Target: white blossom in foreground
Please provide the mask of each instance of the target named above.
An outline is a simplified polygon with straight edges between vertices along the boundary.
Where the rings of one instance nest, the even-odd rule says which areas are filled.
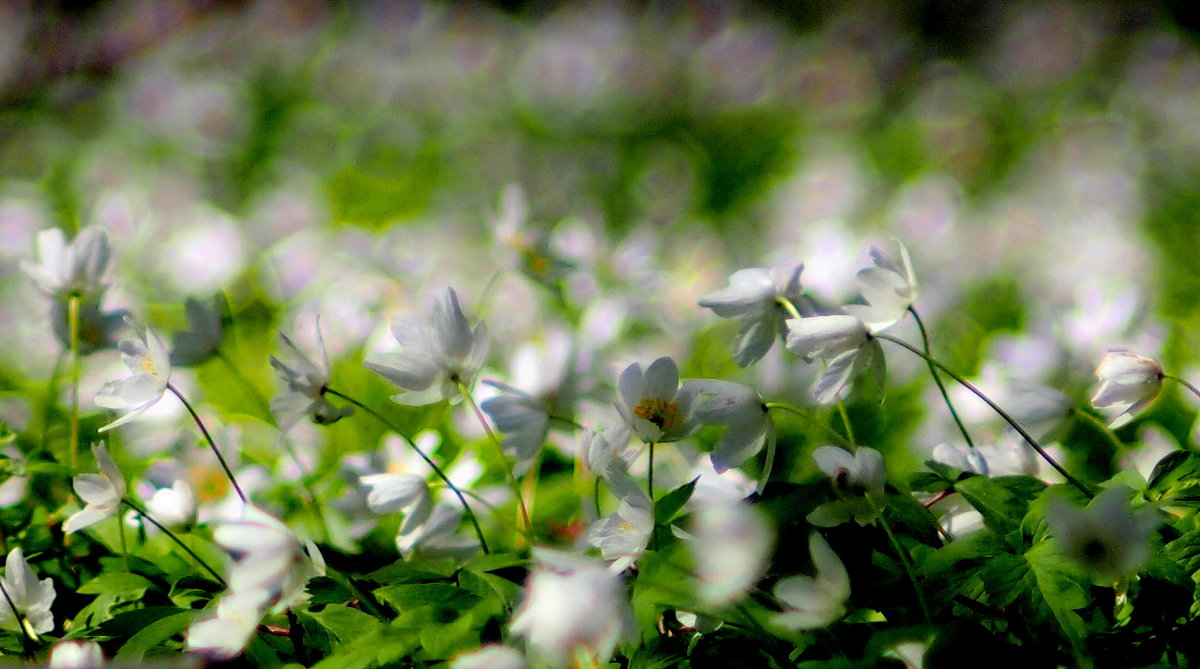
[[[411,406],[419,406],[459,397],[459,383],[469,386],[483,364],[488,348],[485,324],[481,322],[472,331],[460,307],[456,294],[451,287],[435,308],[430,321],[407,314],[397,316],[392,325],[392,334],[401,346],[401,352],[372,353],[364,362],[365,367],[406,391],[391,397],[398,403]]]
[[[755,585],[765,571],[774,541],[772,528],[760,510],[744,501],[710,504],[694,515],[691,527],[692,541],[690,545],[695,563],[699,586],[697,593],[702,601],[710,606],[723,607],[734,603]]]
[[[103,444],[93,445],[92,449],[100,474],[82,474],[75,477],[73,481],[74,491],[85,504],[85,508],[68,517],[63,526],[63,531],[68,534],[78,531],[117,513],[127,490],[125,481],[120,471],[109,456]]]
[[[869,328],[862,320],[850,315],[830,315],[787,320],[786,349],[810,362],[818,357],[827,364],[812,389],[813,398],[822,405],[835,402],[854,377],[864,370],[868,371],[875,386],[881,390],[884,386],[886,367],[882,348],[878,340],[871,337]]]
[[[820,629],[840,619],[844,613],[850,590],[849,577],[841,560],[819,533],[810,534],[809,547],[815,573],[811,576],[796,576],[779,581],[774,590],[774,594],[784,607],[783,612],[775,616],[774,621],[780,626],[794,631]]]
[[[1094,373],[1100,383],[1091,400],[1092,407],[1110,414],[1109,427],[1115,429],[1127,424],[1156,398],[1161,390],[1165,373],[1161,365],[1150,357],[1128,351],[1109,351],[1102,359]]]
[[[105,229],[97,227],[88,227],[81,230],[68,246],[62,229],[54,228],[41,231],[36,238],[36,263],[26,260],[21,262],[21,268],[42,292],[56,301],[66,302],[73,295],[86,302],[98,302],[107,287],[114,267],[112,250]]]
[[[52,579],[48,578],[38,581],[34,573],[26,562],[21,548],[17,547],[10,551],[6,558],[4,575],[2,580],[7,599],[0,598],[0,627],[24,633],[29,631],[35,634],[44,634],[54,629],[53,615],[50,608],[56,596]]]
[[[310,577],[323,574],[325,570],[324,560],[316,546],[311,541],[303,542],[281,521],[252,505],[245,504],[240,519],[219,525],[213,532],[214,541],[232,554],[233,564],[229,567],[227,579],[230,592],[240,594],[255,592],[263,593],[266,606],[283,610],[303,597],[305,585]]]
[[[837,498],[820,506],[808,515],[807,520],[818,527],[832,527],[853,520],[864,526],[877,518],[876,508],[884,493],[885,475],[882,456],[877,450],[861,446],[852,453],[836,446],[824,446],[814,450],[813,457],[821,471],[830,477]]]
[[[568,666],[579,656],[587,659],[580,666],[602,666],[608,662],[619,643],[632,637],[636,632],[635,622],[622,578],[602,563],[582,556],[546,549],[534,549],[537,564],[528,579],[522,604],[509,625],[511,634],[524,638],[531,655],[550,666]]]
[[[261,591],[229,592],[218,600],[214,616],[198,620],[188,628],[186,636],[186,649],[214,660],[228,659],[239,655],[246,648],[264,614],[265,592]]]
[[[1086,509],[1081,509],[1058,497],[1052,498],[1046,512],[1046,522],[1057,544],[1064,554],[1079,565],[1098,581],[1110,585],[1122,578],[1131,576],[1148,563],[1152,556],[1151,537],[1160,522],[1157,512],[1148,506],[1133,511],[1130,506],[1131,490],[1123,486],[1114,486],[1104,490],[1093,499]]]
[[[335,407],[324,396],[330,380],[330,366],[318,322],[317,327],[317,344],[320,351],[320,362],[315,362],[299,350],[288,336],[281,332],[280,337],[285,349],[290,351],[290,362],[284,362],[274,356],[270,356],[270,363],[287,387],[271,400],[271,410],[277,417],[281,429],[287,430],[296,424],[301,418],[308,417],[315,423],[323,425],[331,424],[353,413],[352,406]]]
[[[450,664],[450,669],[528,669],[529,665],[522,654],[517,650],[508,646],[496,644],[491,644],[474,651],[461,654],[455,657]]]
[[[670,358],[664,356],[655,360],[644,371],[639,363],[634,363],[625,368],[620,375],[618,382],[621,399],[615,406],[628,427],[638,438],[647,443],[659,443],[676,441],[689,435],[700,426],[693,413],[696,390],[688,385],[680,386],[677,364]]]
[[[168,528],[190,525],[197,520],[197,503],[195,495],[189,483],[182,479],[176,479],[170,487],[157,488],[145,503],[145,509],[148,515],[159,523]],[[131,511],[127,517],[127,523],[141,523],[138,512]],[[146,531],[158,528],[150,524]]]
[[[863,321],[872,332],[877,332],[892,326],[901,319],[917,298],[917,287],[907,249],[900,243],[900,262],[896,261],[881,249],[872,246],[870,253],[874,266],[860,270],[856,277],[860,293],[866,301],[867,305],[849,305],[844,308],[846,313]]]
[[[99,644],[93,641],[87,641],[67,640],[56,643],[51,649],[47,665],[48,669],[99,669],[104,666],[105,660],[103,652]]]
[[[739,270],[730,276],[726,287],[703,295],[699,301],[699,306],[711,309],[720,317],[733,319],[739,326],[733,345],[733,356],[739,366],[745,367],[761,359],[769,350],[780,332],[785,312],[780,304],[781,300],[795,301],[801,294],[800,277],[804,264],[798,264],[788,273],[762,268],[751,268]]]
[[[125,415],[99,428],[100,432],[109,430],[132,420],[143,413],[160,400],[169,385],[171,366],[168,351],[162,340],[154,330],[144,325],[136,328],[136,336],[123,339],[118,344],[122,359],[133,375],[124,379],[106,383],[96,395],[95,403],[102,408],[118,410],[130,410]]]
[[[653,503],[646,492],[636,480],[622,470],[610,470],[605,480],[619,500],[617,511],[602,518],[588,528],[585,538],[590,544],[599,548],[604,559],[612,561],[610,568],[615,571],[620,571],[631,565],[646,549],[654,529]]]

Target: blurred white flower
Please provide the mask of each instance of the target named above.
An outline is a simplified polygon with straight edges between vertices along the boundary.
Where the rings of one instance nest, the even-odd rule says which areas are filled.
[[[21,633],[28,631],[34,634],[44,634],[51,631],[54,627],[53,615],[50,608],[56,596],[52,579],[46,578],[39,581],[26,562],[21,548],[17,547],[10,551],[6,558],[3,582],[6,597],[0,600],[0,627],[17,631]]]
[[[811,630],[825,627],[841,618],[850,592],[850,582],[845,568],[841,560],[819,533],[813,532],[808,542],[815,571],[814,576],[796,576],[779,581],[774,590],[774,596],[785,606],[784,611],[775,617],[776,624],[791,630]]]
[[[100,669],[105,663],[104,654],[99,644],[93,641],[66,640],[56,643],[51,649],[47,665],[48,669]]]
[[[248,645],[265,613],[266,593],[260,590],[230,592],[222,596],[218,602],[214,616],[198,620],[188,627],[186,645],[188,650],[215,660],[229,659],[240,654]]]
[[[586,541],[600,549],[603,558],[612,561],[609,568],[619,572],[629,566],[645,551],[654,529],[653,503],[644,489],[628,474],[618,469],[610,469],[605,479],[620,502],[617,511],[602,518],[591,525],[585,534]]]
[[[603,431],[585,430],[580,438],[580,453],[589,469],[595,476],[606,477],[613,470],[626,471],[643,449],[639,442],[632,442],[630,429],[623,424],[611,427]]]
[[[532,466],[546,440],[550,419],[545,407],[533,397],[514,387],[494,381],[483,381],[501,390],[504,394],[484,400],[479,407],[491,418],[497,430],[503,434],[502,446],[505,454],[516,459],[512,470],[515,476],[521,476]]]
[[[80,474],[73,479],[73,486],[76,493],[86,504],[85,508],[68,517],[63,526],[64,533],[70,534],[116,514],[127,491],[126,483],[120,471],[107,453],[105,446],[101,443],[93,446],[92,450],[100,472],[99,474]]]
[[[421,522],[408,522],[407,518],[396,538],[397,548],[403,558],[409,559],[415,551],[419,550],[422,555],[428,557],[445,557],[466,558],[480,549],[478,539],[473,536],[469,537],[460,533],[463,513],[461,507],[441,503],[436,505]]]
[[[795,302],[801,294],[800,275],[804,266],[798,263],[786,274],[779,269],[751,268],[739,270],[730,276],[726,287],[703,295],[698,302],[699,306],[711,309],[721,318],[729,318],[738,323],[739,328],[733,344],[733,356],[739,366],[745,367],[761,359],[771,347],[777,335],[781,332],[783,320],[786,314],[778,300],[783,299]]]
[[[116,427],[134,419],[157,403],[167,389],[170,380],[171,366],[167,349],[157,332],[147,326],[135,326],[136,337],[122,339],[118,345],[122,359],[133,375],[122,380],[107,382],[96,395],[95,403],[102,408],[130,411],[118,419],[99,428],[102,432]]]
[[[859,290],[868,305],[849,305],[844,308],[846,313],[863,321],[873,333],[887,328],[902,319],[917,297],[917,287],[907,249],[900,243],[900,263],[878,248],[873,246],[869,252],[875,267],[861,269],[856,276]]]
[[[824,446],[814,450],[813,457],[821,471],[830,477],[837,499],[821,505],[808,515],[807,520],[814,525],[821,527],[832,527],[853,520],[864,526],[874,520],[877,515],[875,508],[884,492],[885,477],[882,456],[877,450],[860,446],[853,454],[840,447]]]
[[[227,581],[230,593],[243,594],[260,593],[265,606],[283,610],[302,598],[307,579],[325,572],[324,560],[316,546],[311,541],[303,542],[281,521],[252,505],[245,504],[238,520],[222,523],[213,532],[214,542],[230,552],[234,560],[228,571]]]
[[[187,366],[199,364],[215,354],[222,340],[223,332],[221,305],[222,301],[220,296],[211,303],[200,300],[194,297],[188,297],[185,301],[185,316],[190,329],[176,334],[174,338],[174,347],[169,355],[171,364],[177,366]]]
[[[512,634],[524,638],[530,651],[536,658],[550,666],[569,666],[581,653],[588,658],[583,666],[602,666],[607,663],[618,644],[636,634],[636,625],[623,581],[617,573],[609,570],[604,564],[585,557],[536,547],[534,553],[537,564],[528,577],[522,604],[508,627]]]
[[[332,424],[353,413],[353,406],[334,407],[325,397],[330,378],[330,367],[318,320],[316,328],[317,345],[320,351],[320,363],[315,362],[302,353],[287,335],[280,331],[280,338],[285,348],[291,351],[291,363],[285,363],[274,356],[270,356],[270,363],[287,386],[271,400],[271,411],[276,414],[281,429],[286,430],[292,427],[302,418],[307,416],[315,423],[322,425]]]
[[[195,495],[189,483],[182,479],[176,479],[171,486],[156,489],[145,503],[145,509],[149,516],[159,523],[168,528],[190,525],[196,521],[197,515],[197,505]],[[131,511],[127,517],[127,523],[137,524],[141,522],[138,513]]]
[[[1147,506],[1133,511],[1130,506],[1131,490],[1123,486],[1114,486],[1104,490],[1093,499],[1086,508],[1080,508],[1058,497],[1051,498],[1046,511],[1046,522],[1058,546],[1066,556],[1078,564],[1098,581],[1110,585],[1119,579],[1133,575],[1150,561],[1153,553],[1150,539],[1160,522],[1158,512]]]
[[[1111,416],[1109,427],[1115,429],[1127,424],[1140,412],[1153,402],[1161,390],[1165,374],[1161,365],[1152,358],[1128,351],[1109,351],[1102,359],[1095,372],[1100,384],[1090,401],[1094,408],[1108,412]]]
[[[876,387],[883,389],[886,369],[884,355],[878,340],[872,337],[866,324],[858,318],[847,315],[830,315],[786,320],[788,331],[786,342],[786,349],[810,362],[816,357],[825,361],[826,366],[812,389],[812,396],[821,404],[833,403],[854,377],[862,370],[868,370]]]
[[[458,655],[450,661],[450,669],[528,669],[529,665],[522,654],[517,650],[511,647],[498,644],[489,644],[477,650]]]
[[[755,390],[745,385],[716,379],[690,379],[684,385],[694,390],[700,398],[696,403],[694,415],[698,422],[705,425],[722,425],[728,427],[714,445],[711,455],[712,464],[719,475],[730,468],[738,466],[767,446],[773,443],[775,438],[775,426],[761,398]]]
[[[710,504],[695,514],[691,526],[693,540],[690,544],[699,580],[698,596],[708,606],[723,607],[732,604],[744,595],[762,576],[766,569],[774,541],[772,529],[760,510],[744,501]]]
[[[940,444],[933,449],[932,458],[937,461],[963,471],[992,477],[1022,475],[1037,476],[1039,471],[1039,461],[1024,441],[1010,439],[997,444],[976,444],[974,448],[963,445]]]
[[[405,515],[400,530],[401,534],[410,533],[430,518],[434,503],[425,477],[409,473],[385,473],[361,476],[359,482],[368,489],[367,500],[368,508],[373,512],[381,514],[400,511]]]
[[[436,307],[429,322],[405,313],[397,316],[392,325],[392,333],[401,346],[401,352],[374,353],[367,357],[364,366],[406,391],[392,397],[395,402],[412,406],[418,406],[459,397],[459,384],[469,385],[483,364],[488,348],[485,324],[481,322],[472,331],[460,308],[456,294],[452,288],[448,288],[446,294]]]
[[[664,356],[657,359],[644,371],[639,363],[634,363],[623,369],[618,382],[621,398],[616,407],[627,425],[638,438],[647,443],[659,443],[676,441],[690,435],[699,426],[693,414],[693,404],[696,394],[693,388],[679,385],[678,367],[672,359]]]
[[[66,302],[73,294],[85,302],[98,303],[108,285],[114,265],[111,247],[105,229],[97,227],[86,227],[79,232],[68,246],[63,231],[56,228],[41,231],[36,238],[36,262],[22,260],[21,268],[42,292],[57,302]]]

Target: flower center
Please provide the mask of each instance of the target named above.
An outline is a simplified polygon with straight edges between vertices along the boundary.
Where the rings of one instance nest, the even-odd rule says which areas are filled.
[[[147,354],[143,356],[139,364],[139,371],[153,375],[158,375],[156,367],[151,356]]]
[[[633,411],[635,415],[652,423],[660,429],[665,431],[680,424],[679,408],[677,403],[657,398],[648,398],[642,400]]]

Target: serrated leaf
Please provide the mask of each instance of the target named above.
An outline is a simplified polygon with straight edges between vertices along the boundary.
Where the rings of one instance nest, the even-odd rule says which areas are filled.
[[[478,600],[479,596],[458,586],[444,583],[421,583],[419,584],[404,584],[385,586],[374,591],[374,595],[381,601],[401,612],[418,607],[438,603],[462,610],[471,606]]]
[[[1156,464],[1149,478],[1146,494],[1149,499],[1160,502],[1191,502],[1200,501],[1200,454],[1189,451],[1175,451],[1166,456]]]
[[[972,476],[957,483],[955,487],[964,497],[982,516],[986,525],[1000,536],[1007,539],[1009,535],[1017,531],[1027,512],[1029,503],[1037,491],[1031,491],[1023,480],[1031,477],[1007,477],[996,479],[980,476]]]
[[[332,646],[335,650],[383,627],[383,623],[372,616],[363,612],[345,605],[329,605],[319,611],[308,611],[307,615],[329,635],[333,642]]]
[[[937,522],[928,510],[915,500],[910,494],[887,495],[887,506],[885,510],[897,532],[905,534],[927,545],[935,547],[942,547],[942,543]]]
[[[350,601],[354,596],[350,589],[346,586],[332,578],[325,576],[317,576],[310,579],[304,588],[310,595],[308,602],[309,607],[330,604],[344,604]]]
[[[109,593],[130,599],[139,598],[145,591],[153,586],[152,582],[140,575],[129,572],[108,572],[103,573],[80,586],[77,591],[82,594],[100,594]]]
[[[691,497],[699,477],[692,480],[665,494],[655,502],[654,511],[656,525],[664,526],[670,523]]]
[[[1035,606],[1041,601],[1050,612],[1065,637],[1077,651],[1081,648],[1087,633],[1086,624],[1077,611],[1086,607],[1089,602],[1087,587],[1091,584],[1048,540],[1031,547],[1024,556],[1037,583],[1038,597],[1033,597]]]

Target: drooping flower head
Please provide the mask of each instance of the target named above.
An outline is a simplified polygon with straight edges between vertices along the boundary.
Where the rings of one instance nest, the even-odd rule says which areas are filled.
[[[167,348],[157,333],[146,325],[135,326],[135,336],[123,339],[118,344],[122,359],[133,375],[127,378],[106,383],[96,395],[95,402],[100,407],[118,410],[130,410],[125,415],[99,429],[105,431],[130,421],[142,414],[161,399],[168,386],[171,373],[171,366]]]
[[[117,513],[127,490],[125,481],[117,466],[109,456],[103,443],[92,446],[92,450],[100,472],[99,474],[82,474],[75,477],[73,481],[74,489],[79,498],[85,502],[85,508],[73,514],[64,522],[63,531],[68,534],[78,531]]]
[[[689,435],[699,426],[693,413],[693,406],[696,395],[695,389],[687,386],[680,386],[677,364],[670,358],[665,356],[655,360],[644,371],[639,363],[633,363],[622,371],[618,383],[621,400],[615,405],[630,430],[641,440],[648,443],[659,443],[676,441]]]
[[[21,268],[41,291],[56,302],[65,302],[72,296],[78,297],[81,301],[95,304],[99,302],[108,285],[114,267],[112,250],[105,229],[98,227],[88,227],[81,230],[68,246],[62,229],[54,228],[41,231],[36,238],[37,262],[21,261]]]
[[[323,425],[331,424],[353,413],[352,406],[335,407],[324,397],[330,381],[330,367],[318,321],[316,328],[317,344],[320,351],[320,362],[315,362],[300,351],[289,337],[281,332],[280,337],[284,347],[291,352],[289,362],[285,363],[274,356],[270,356],[270,363],[287,386],[271,400],[271,409],[276,415],[281,428],[286,430],[292,427],[303,417],[308,417],[315,423]]]
[[[716,379],[689,379],[684,383],[701,398],[696,403],[695,414],[696,420],[703,425],[722,425],[728,427],[714,446],[711,455],[712,464],[718,474],[740,465],[765,447],[773,443],[775,438],[775,427],[761,398],[755,390],[742,384]]]
[[[848,315],[830,315],[787,320],[786,324],[788,328],[786,346],[789,351],[801,356],[808,362],[820,357],[827,365],[812,388],[812,396],[821,404],[833,403],[856,375],[864,370],[868,370],[876,387],[883,388],[886,369],[885,359],[879,341],[873,337],[867,325],[861,319]]]
[[[1114,486],[1104,490],[1093,499],[1086,509],[1081,509],[1058,497],[1052,498],[1047,506],[1046,517],[1047,524],[1059,548],[1098,581],[1111,584],[1121,578],[1133,575],[1150,561],[1152,554],[1150,539],[1160,520],[1155,510],[1145,507],[1135,510],[1130,509],[1131,490],[1123,486]]]
[[[864,305],[849,305],[844,308],[847,313],[862,320],[873,333],[883,330],[899,321],[917,298],[917,287],[908,253],[903,244],[899,244],[900,254],[899,263],[878,247],[871,247],[870,253],[874,266],[860,270],[856,277],[860,293],[868,304]]]
[[[610,468],[604,478],[619,501],[618,510],[602,518],[590,526],[585,534],[585,539],[592,545],[599,548],[604,559],[612,561],[610,568],[615,571],[621,571],[630,565],[645,551],[654,529],[653,503],[645,490],[628,473],[616,468]]]
[[[460,308],[456,293],[449,287],[445,295],[435,308],[431,318],[427,320],[407,314],[397,316],[392,325],[392,333],[401,346],[401,352],[374,353],[363,364],[368,368],[406,391],[392,397],[395,402],[411,406],[418,406],[459,397],[459,384],[469,385],[484,363],[488,347],[485,324],[481,322],[472,330]]]
[[[781,331],[786,312],[780,305],[780,299],[794,301],[801,295],[800,276],[804,264],[797,264],[787,274],[776,269],[752,268],[739,270],[730,276],[726,287],[703,295],[698,302],[699,306],[711,309],[720,317],[733,319],[739,326],[733,345],[733,356],[739,366],[745,367],[762,358],[771,347],[776,337]]]
[[[56,596],[52,579],[46,578],[39,581],[25,560],[21,547],[16,547],[7,555],[3,580],[6,597],[0,599],[0,628],[16,630],[24,635],[24,627],[36,634],[43,634],[51,631],[54,627],[53,615],[50,608]]]
[[[844,613],[850,590],[849,576],[841,560],[819,533],[813,531],[809,540],[810,553],[815,571],[813,576],[797,576],[784,579],[775,586],[774,595],[785,606],[784,611],[775,617],[775,623],[790,630],[810,630],[823,628],[840,619]]]
[[[1161,365],[1150,357],[1128,351],[1119,350],[1107,352],[1094,372],[1100,383],[1090,402],[1095,409],[1108,411],[1112,416],[1109,427],[1115,429],[1127,424],[1156,398],[1161,391],[1165,373]]]

